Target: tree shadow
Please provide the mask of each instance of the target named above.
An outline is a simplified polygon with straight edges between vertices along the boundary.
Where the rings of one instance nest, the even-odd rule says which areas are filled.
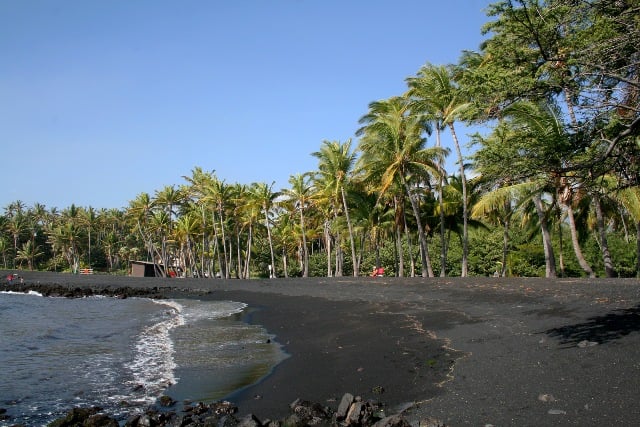
[[[571,347],[583,342],[603,344],[615,340],[622,338],[633,332],[640,331],[640,305],[627,309],[617,310],[602,316],[593,317],[584,322],[546,330],[545,333],[551,337],[558,338],[561,344],[565,347]]]

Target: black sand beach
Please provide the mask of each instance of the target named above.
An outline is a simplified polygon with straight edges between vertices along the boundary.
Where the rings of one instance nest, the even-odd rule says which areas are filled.
[[[88,289],[95,292],[119,294],[124,288],[152,296],[209,299],[227,299],[245,302],[252,308],[247,320],[265,327],[291,356],[259,383],[228,397],[244,413],[252,413],[261,418],[280,418],[288,413],[291,401],[300,398],[336,407],[345,392],[386,403],[389,414],[401,411],[414,426],[430,416],[450,426],[494,426],[637,425],[640,411],[640,281],[633,279],[594,279],[454,278],[351,278],[242,280],[129,278],[100,275],[82,276],[49,273],[21,272],[25,284],[2,285],[1,289]]]

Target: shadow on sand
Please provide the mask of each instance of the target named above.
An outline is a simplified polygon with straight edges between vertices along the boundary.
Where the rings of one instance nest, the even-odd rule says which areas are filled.
[[[591,318],[585,322],[556,328],[549,329],[544,332],[551,337],[558,338],[561,344],[566,348],[575,346],[582,342],[603,344],[611,341],[616,340],[635,332],[640,331],[640,305],[627,309],[614,311],[605,315]]]

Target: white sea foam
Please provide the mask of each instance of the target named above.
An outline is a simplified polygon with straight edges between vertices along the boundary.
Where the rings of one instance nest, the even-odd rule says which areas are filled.
[[[41,297],[44,295],[40,293],[32,290],[31,290],[26,293],[22,292],[10,291],[0,291],[0,293],[5,294],[18,295],[22,295],[37,296]]]
[[[235,314],[241,313],[248,305],[244,303],[231,301],[217,301],[214,305],[210,302],[206,302],[195,300],[183,301],[184,304],[182,312],[188,323],[193,323],[201,320],[205,320],[225,318]]]
[[[135,353],[134,360],[126,366],[133,373],[133,382],[129,385],[136,389],[141,388],[145,391],[143,396],[136,399],[145,403],[153,403],[158,396],[168,387],[177,381],[175,374],[174,347],[170,335],[172,329],[185,324],[185,320],[182,314],[182,305],[174,301],[154,301],[168,307],[164,318],[159,322],[147,327],[135,338]]]

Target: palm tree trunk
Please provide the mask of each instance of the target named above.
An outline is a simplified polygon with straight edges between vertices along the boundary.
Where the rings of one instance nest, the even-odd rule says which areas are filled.
[[[353,227],[351,222],[344,190],[344,186],[341,186],[341,194],[347,222],[350,239],[350,243],[352,255],[353,273],[354,278],[359,276],[359,268],[358,261],[356,256],[355,245],[353,234]]]
[[[343,277],[343,259],[341,241],[341,236],[340,231],[336,231],[335,248],[335,277]]]
[[[539,220],[542,233],[544,253],[545,255],[545,260],[546,272],[545,277],[550,278],[557,278],[555,257],[550,232],[548,226],[548,224],[540,195],[533,196],[533,201]]]
[[[637,259],[636,264],[636,277],[640,279],[640,221],[636,221],[636,252],[637,250],[636,259]]]
[[[409,255],[410,264],[410,268],[409,277],[415,277],[415,260],[413,254],[413,246],[411,236],[407,222],[406,214],[405,214],[403,209],[403,218],[405,234],[406,236]]]
[[[509,221],[505,219],[503,230],[503,237],[502,260],[502,266],[500,274],[501,277],[506,277],[507,264],[507,260],[509,247]]]
[[[440,176],[438,180],[439,204],[440,233],[441,243],[441,266],[440,277],[446,277],[446,270],[447,248],[445,241],[445,230],[446,232],[445,223],[444,200],[443,190],[444,186],[444,177]],[[441,141],[440,122],[438,121],[435,126],[436,134],[436,146],[441,148]],[[444,170],[443,160],[440,160],[440,167]]]
[[[326,247],[327,259],[327,277],[332,277],[331,258],[331,238],[329,230],[329,225],[328,221],[325,221],[324,226],[325,243]]]
[[[564,247],[563,230],[562,223],[560,222],[558,227],[559,231],[558,237],[559,243],[559,261],[560,273],[560,277],[565,277],[566,273],[564,272],[566,271],[564,261]]]
[[[604,217],[600,200],[599,195],[595,194],[593,196],[593,201],[595,206],[597,226],[600,238],[600,244],[605,270],[605,274],[607,278],[616,277],[617,274],[613,264],[609,250],[604,221]]]
[[[265,215],[265,224],[267,229],[268,239],[270,250],[271,261],[272,271],[272,278],[276,278],[277,277],[276,270],[275,259],[272,240],[271,233],[270,225],[269,222],[267,205],[263,203],[263,207]]]
[[[250,278],[250,262],[251,258],[252,240],[253,235],[252,228],[252,224],[250,221],[249,226],[247,242],[247,253],[245,262],[244,275],[246,279]]]
[[[406,219],[404,215],[404,210],[400,210],[398,199],[394,194],[393,200],[394,206],[394,222],[396,246],[398,256],[397,277],[404,277],[404,253],[402,245],[402,229],[400,221],[403,220],[406,230]]]
[[[336,230],[335,245],[335,277],[343,277],[343,261],[340,230],[338,229]],[[337,209],[334,209],[334,220],[338,223]]]
[[[309,277],[309,254],[307,246],[306,234],[304,218],[302,206],[300,208],[300,218],[301,228],[303,247],[303,277]]]
[[[395,234],[394,232],[395,237],[397,256],[398,261],[397,264],[397,277],[404,277],[404,257],[402,243],[402,231],[400,226],[396,223],[395,230]]]
[[[406,181],[403,176],[403,183],[411,204],[417,224],[420,244],[420,252],[422,264],[422,277],[434,277],[427,246],[426,236],[421,222],[418,204],[413,195]]]
[[[283,274],[284,278],[288,278],[288,263],[286,250],[283,246],[282,254],[283,270]]]
[[[218,206],[218,210],[221,229],[221,233],[223,252],[224,262],[224,266],[221,265],[221,271],[225,278],[230,279],[229,262],[230,255],[228,255],[226,240],[222,205],[220,203]]]
[[[463,226],[462,256],[461,277],[467,277],[468,273],[468,206],[467,183],[465,173],[464,161],[453,123],[449,123],[450,132],[451,132],[458,158],[461,177],[462,189]]]
[[[569,223],[571,238],[574,251],[575,254],[580,266],[590,278],[596,278],[594,271],[586,260],[583,254],[579,243],[577,230],[574,215],[573,210],[569,202],[565,205],[567,212],[567,216]]]

